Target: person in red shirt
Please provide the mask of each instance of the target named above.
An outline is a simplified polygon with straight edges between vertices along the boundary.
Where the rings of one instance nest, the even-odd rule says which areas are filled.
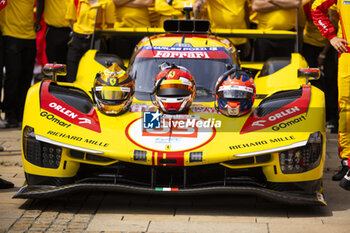
[[[341,180],[340,186],[347,190],[350,190],[350,171],[349,167],[350,147],[350,65],[350,49],[349,42],[347,41],[350,35],[350,1],[324,0],[315,0],[311,12],[314,23],[319,29],[322,35],[329,40],[332,46],[336,49],[339,54],[338,61],[338,90],[339,94],[338,98],[339,108],[339,149],[339,155],[342,160],[342,168],[337,174],[333,176],[333,180]],[[337,9],[339,16],[339,27],[338,34],[337,36],[336,31],[330,20],[327,16],[328,10],[333,4],[337,4]]]
[[[319,80],[314,80],[310,83],[323,91],[324,91],[325,96],[327,128],[331,128],[331,133],[338,133],[338,99],[337,82],[336,84],[338,70],[337,69],[337,53],[335,49],[333,49],[328,40],[322,36],[318,28],[314,25],[311,14],[311,9],[312,3],[316,0],[303,0],[301,5],[299,8],[298,25],[300,33],[302,41],[300,44],[301,53],[308,63],[309,67],[319,67],[323,72]],[[332,21],[332,17],[337,15],[337,11],[332,9],[329,16]],[[333,25],[337,25],[338,21],[334,20]]]

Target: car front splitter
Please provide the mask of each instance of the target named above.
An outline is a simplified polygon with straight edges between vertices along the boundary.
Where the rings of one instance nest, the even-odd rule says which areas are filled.
[[[221,194],[227,193],[238,194],[248,194],[257,195],[267,199],[284,203],[289,204],[312,205],[319,205],[323,206],[327,205],[323,196],[323,194],[319,193],[313,195],[307,194],[299,194],[280,192],[260,187],[224,186],[205,187],[197,188],[161,188],[139,187],[130,185],[118,184],[85,183],[76,183],[67,185],[59,186],[25,185],[12,197],[15,198],[34,199],[39,198],[48,198],[55,197],[74,192],[88,190],[126,192],[143,194],[166,195],[192,195]]]

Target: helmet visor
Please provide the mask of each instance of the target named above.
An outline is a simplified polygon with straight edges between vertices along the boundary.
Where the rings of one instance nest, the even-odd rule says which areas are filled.
[[[160,96],[174,97],[178,96],[179,97],[191,95],[192,91],[190,86],[182,84],[162,84],[157,92],[157,95]]]
[[[97,86],[95,89],[96,94],[99,99],[105,101],[111,101],[126,100],[130,93],[131,89],[128,87],[121,87],[103,86]]]
[[[252,97],[253,95],[253,88],[249,87],[239,86],[221,86],[218,91],[218,97],[224,99],[248,99]]]

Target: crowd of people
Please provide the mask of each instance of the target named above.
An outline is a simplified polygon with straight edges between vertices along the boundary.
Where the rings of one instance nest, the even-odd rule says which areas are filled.
[[[210,20],[212,28],[239,29],[255,28],[266,30],[276,30],[303,31],[300,41],[300,51],[311,67],[320,67],[323,74],[320,80],[315,80],[313,84],[325,92],[326,100],[326,118],[333,132],[337,132],[338,126],[338,116],[340,115],[339,127],[340,155],[342,159],[342,168],[333,179],[338,180],[342,179],[348,170],[347,159],[350,154],[350,118],[349,114],[350,94],[349,68],[345,68],[344,62],[350,62],[348,58],[350,50],[345,36],[350,30],[349,14],[343,13],[350,8],[341,1],[333,0],[179,0],[0,0],[0,89],[4,88],[4,93],[0,107],[5,114],[5,119],[0,121],[0,128],[14,128],[21,124],[26,93],[31,84],[37,48],[36,43],[37,34],[45,30],[46,56],[49,63],[60,63],[67,64],[67,76],[64,81],[74,82],[76,77],[79,62],[82,56],[90,47],[94,30],[124,27],[162,27],[162,22],[166,19],[184,19],[183,5],[193,5],[197,18]],[[242,38],[229,38],[239,51],[241,60],[258,61],[265,61],[272,57],[289,57],[295,49],[295,41],[291,39],[274,39],[260,38],[253,40]],[[137,42],[130,38],[111,38],[111,46],[117,46],[114,50],[118,52],[118,46],[123,48],[120,52],[131,51]],[[338,73],[339,101],[340,108],[338,112],[337,75]],[[131,55],[127,52],[124,54],[116,54],[122,57]],[[7,74],[2,74],[4,66]],[[300,9],[297,18],[296,8]],[[339,55],[339,73],[337,68]],[[335,36],[338,30],[339,37]]]

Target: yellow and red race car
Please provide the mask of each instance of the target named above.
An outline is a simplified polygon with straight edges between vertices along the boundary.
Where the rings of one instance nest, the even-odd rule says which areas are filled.
[[[308,64],[300,54],[294,52],[290,58],[273,58],[262,64],[240,62],[235,48],[228,40],[209,34],[205,22],[196,20],[190,21],[177,20],[168,22],[168,33],[145,37],[136,47],[134,53],[128,64],[127,73],[135,81],[135,95],[132,104],[127,112],[118,116],[112,116],[98,110],[91,92],[96,74],[104,70],[113,62],[118,62],[123,67],[122,61],[115,56],[102,53],[91,48],[80,61],[76,82],[72,83],[58,82],[54,80],[44,80],[31,87],[27,95],[22,130],[22,156],[26,182],[14,198],[43,198],[86,189],[109,190],[155,194],[166,194],[247,193],[289,203],[326,205],[323,195],[323,170],[325,158],[325,120],[323,92],[309,83],[309,79],[318,75],[317,70],[308,69]],[[188,113],[167,117],[159,115],[153,97],[154,80],[159,71],[158,66],[165,62],[172,63],[186,67],[192,74],[197,85],[194,100]],[[215,106],[215,86],[220,76],[233,66],[258,70],[255,77],[256,95],[252,112],[240,117],[228,117],[218,112]],[[58,72],[64,67],[52,64],[49,69]],[[248,31],[258,36],[265,33]],[[158,127],[151,127],[154,122]]]

